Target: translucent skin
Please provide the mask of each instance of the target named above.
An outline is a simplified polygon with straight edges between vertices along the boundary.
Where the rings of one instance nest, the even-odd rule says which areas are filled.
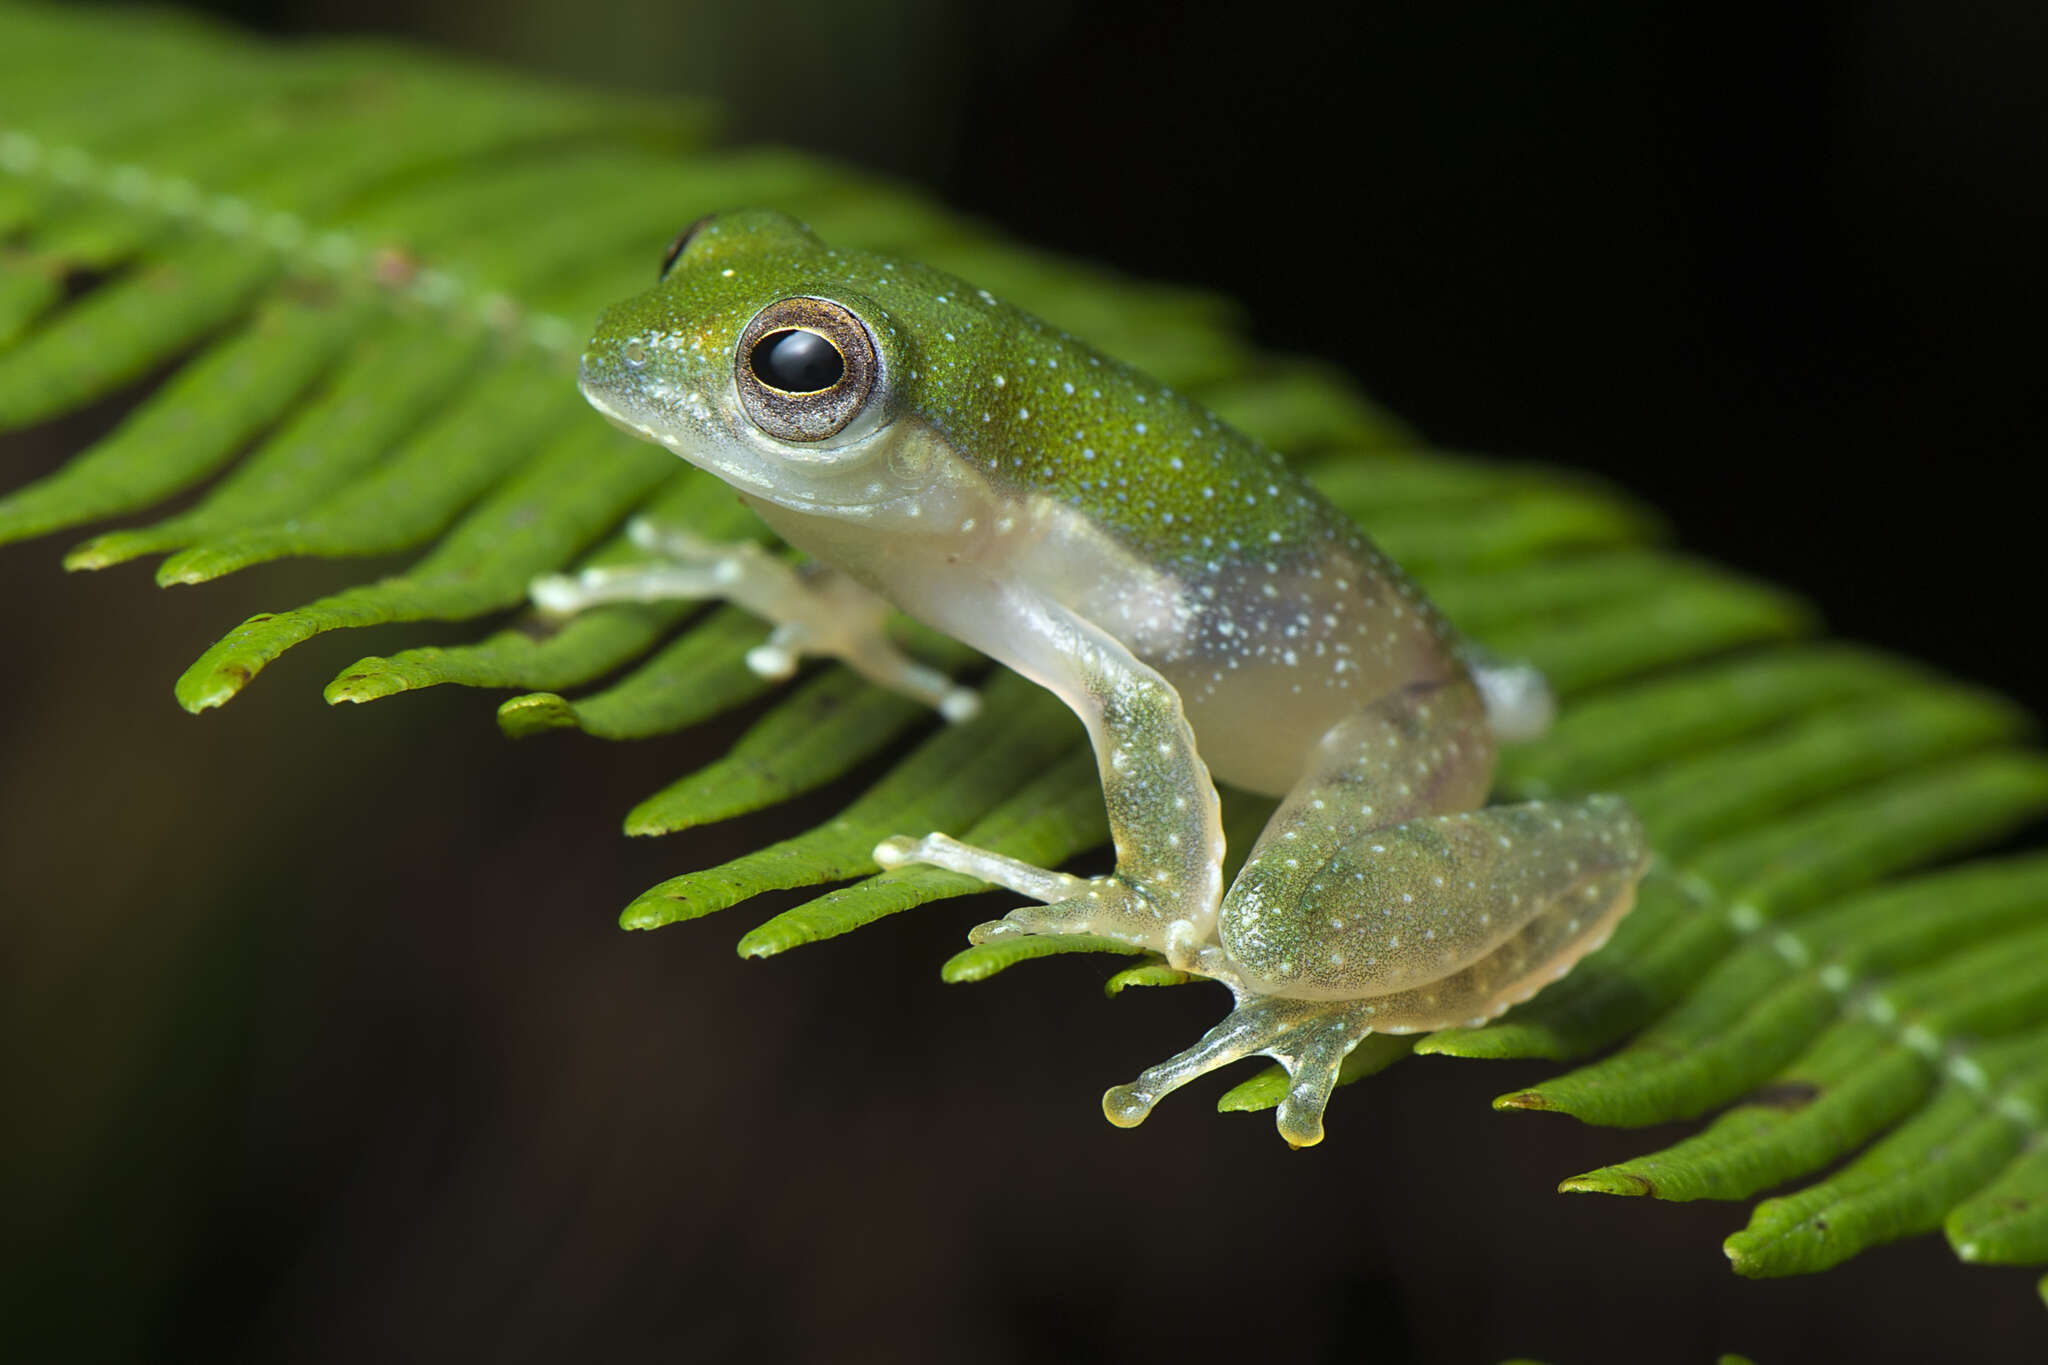
[[[1171,390],[962,281],[925,267],[830,249],[782,215],[746,212],[702,223],[660,286],[607,312],[583,358],[583,391],[606,416],[725,479],[783,536],[892,603],[1057,692],[1090,728],[1118,859],[1114,875],[1085,882],[931,836],[886,841],[877,860],[935,862],[1008,886],[1035,901],[974,934],[1093,932],[1139,944],[1233,989],[1239,1008],[1198,1046],[1105,1097],[1111,1120],[1132,1125],[1167,1091],[1217,1065],[1259,1051],[1280,1059],[1295,1080],[1278,1122],[1290,1144],[1314,1143],[1337,1065],[1364,1035],[1482,1021],[1531,994],[1600,943],[1629,904],[1648,855],[1639,824],[1617,798],[1485,808],[1497,736],[1537,729],[1547,702],[1527,671],[1473,669],[1455,631],[1361,532],[1270,452]],[[763,309],[792,298],[825,299],[856,318],[875,359],[873,390],[848,426],[824,440],[781,441],[750,419],[734,376],[740,335]],[[1286,799],[1227,891],[1213,777]]]

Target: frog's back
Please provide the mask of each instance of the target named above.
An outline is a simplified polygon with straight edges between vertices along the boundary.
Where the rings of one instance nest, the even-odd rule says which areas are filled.
[[[1316,742],[1339,721],[1401,687],[1458,676],[1456,635],[1436,610],[1360,529],[1274,454],[1183,395],[986,296],[935,276],[900,280],[902,288],[925,282],[931,297],[916,331],[921,352],[912,383],[928,386],[918,406],[945,440],[1010,497],[1033,527],[1012,566],[1115,635],[1176,685],[1207,761],[1222,780],[1277,796],[1292,787]]]

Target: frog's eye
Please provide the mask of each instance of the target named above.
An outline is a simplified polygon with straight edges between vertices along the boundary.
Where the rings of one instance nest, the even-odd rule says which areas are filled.
[[[662,259],[657,278],[658,282],[666,280],[678,260],[701,229],[711,222],[715,215],[705,215],[686,227],[671,243]]]
[[[874,339],[864,324],[849,309],[827,300],[801,295],[776,302],[758,313],[741,334],[734,356],[735,383],[747,416],[768,435],[786,441],[809,442],[824,440],[844,430],[867,405],[880,367]]]

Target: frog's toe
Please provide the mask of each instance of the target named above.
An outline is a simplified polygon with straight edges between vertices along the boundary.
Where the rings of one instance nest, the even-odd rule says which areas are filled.
[[[879,842],[872,851],[871,856],[875,862],[885,869],[920,860],[917,855],[921,841],[904,836],[892,836]]]
[[[1102,1105],[1105,1116],[1110,1123],[1121,1128],[1137,1127],[1148,1116],[1160,1097],[1158,1093],[1144,1088],[1141,1082],[1111,1087],[1103,1094]]]
[[[744,661],[751,672],[767,681],[785,681],[794,676],[799,665],[799,657],[796,652],[772,640],[747,650]]]
[[[943,719],[951,723],[961,724],[973,719],[981,712],[981,699],[979,693],[972,688],[957,686],[948,686],[936,704]]]
[[[1289,1146],[1297,1149],[1318,1144],[1324,1137],[1323,1115],[1344,1060],[1370,1030],[1356,1010],[1339,1008],[1312,1021],[1268,1050],[1290,1074],[1290,1086],[1276,1113],[1276,1127]]]
[[[536,577],[530,581],[528,590],[530,599],[535,606],[545,611],[562,614],[571,614],[581,609],[584,599],[583,587],[574,576],[565,574],[549,574]]]
[[[1323,1002],[1265,998],[1242,1005],[1193,1047],[1144,1072],[1131,1084],[1111,1088],[1102,1098],[1106,1118],[1118,1127],[1136,1127],[1165,1095],[1208,1072],[1256,1053],[1275,1057],[1290,1073],[1290,1087],[1275,1116],[1280,1135],[1294,1148],[1316,1145],[1324,1137],[1323,1114],[1344,1059],[1371,1030],[1363,1011],[1351,1002]]]
[[[1100,926],[1089,916],[1095,905],[1085,890],[1080,896],[1052,903],[1021,906],[1011,911],[1002,918],[977,925],[968,933],[969,942],[977,945],[995,938],[1028,935],[1060,935],[1097,932]]]
[[[1276,1128],[1292,1150],[1319,1144],[1325,1136],[1323,1116],[1335,1079],[1334,1068],[1325,1079],[1296,1078],[1276,1112]]]
[[[935,833],[916,839],[897,836],[881,841],[872,852],[873,860],[886,869],[919,862],[972,876],[1045,903],[1068,899],[1087,884],[1081,878],[1029,864],[1008,856],[964,844],[944,834]]]
[[[1257,1052],[1261,1043],[1242,1025],[1229,1021],[1210,1032],[1194,1047],[1142,1072],[1132,1083],[1109,1088],[1102,1099],[1104,1115],[1112,1125],[1127,1128],[1140,1125],[1164,1096],[1206,1073]]]
[[[1217,1068],[1266,1050],[1289,1031],[1312,1002],[1269,999],[1256,1000],[1233,1011],[1194,1046],[1142,1072],[1133,1083],[1111,1088],[1102,1098],[1105,1115],[1111,1123],[1130,1128],[1142,1122],[1162,1097]]]
[[[683,525],[659,520],[643,515],[636,515],[627,522],[625,529],[631,543],[642,550],[674,560],[688,560],[715,556],[727,548],[700,538]]]
[[[1070,892],[1065,898],[1017,907],[1001,919],[978,926],[969,939],[977,944],[1000,934],[1025,933],[1043,935],[1099,935],[1155,952],[1171,953],[1175,926],[1142,894],[1115,876],[1082,879],[1060,874],[1044,875],[1064,878],[1065,888],[1046,886],[1046,890],[1064,889]],[[1024,889],[1012,880],[1013,889]]]

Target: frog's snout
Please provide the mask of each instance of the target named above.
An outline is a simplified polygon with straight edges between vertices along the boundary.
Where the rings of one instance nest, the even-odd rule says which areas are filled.
[[[639,392],[638,374],[620,359],[617,346],[594,347],[581,353],[578,369],[578,387],[585,399],[610,416]]]
[[[604,401],[607,391],[592,363],[592,358],[587,351],[579,362],[577,383],[579,391],[585,399],[602,410],[606,407]]]

